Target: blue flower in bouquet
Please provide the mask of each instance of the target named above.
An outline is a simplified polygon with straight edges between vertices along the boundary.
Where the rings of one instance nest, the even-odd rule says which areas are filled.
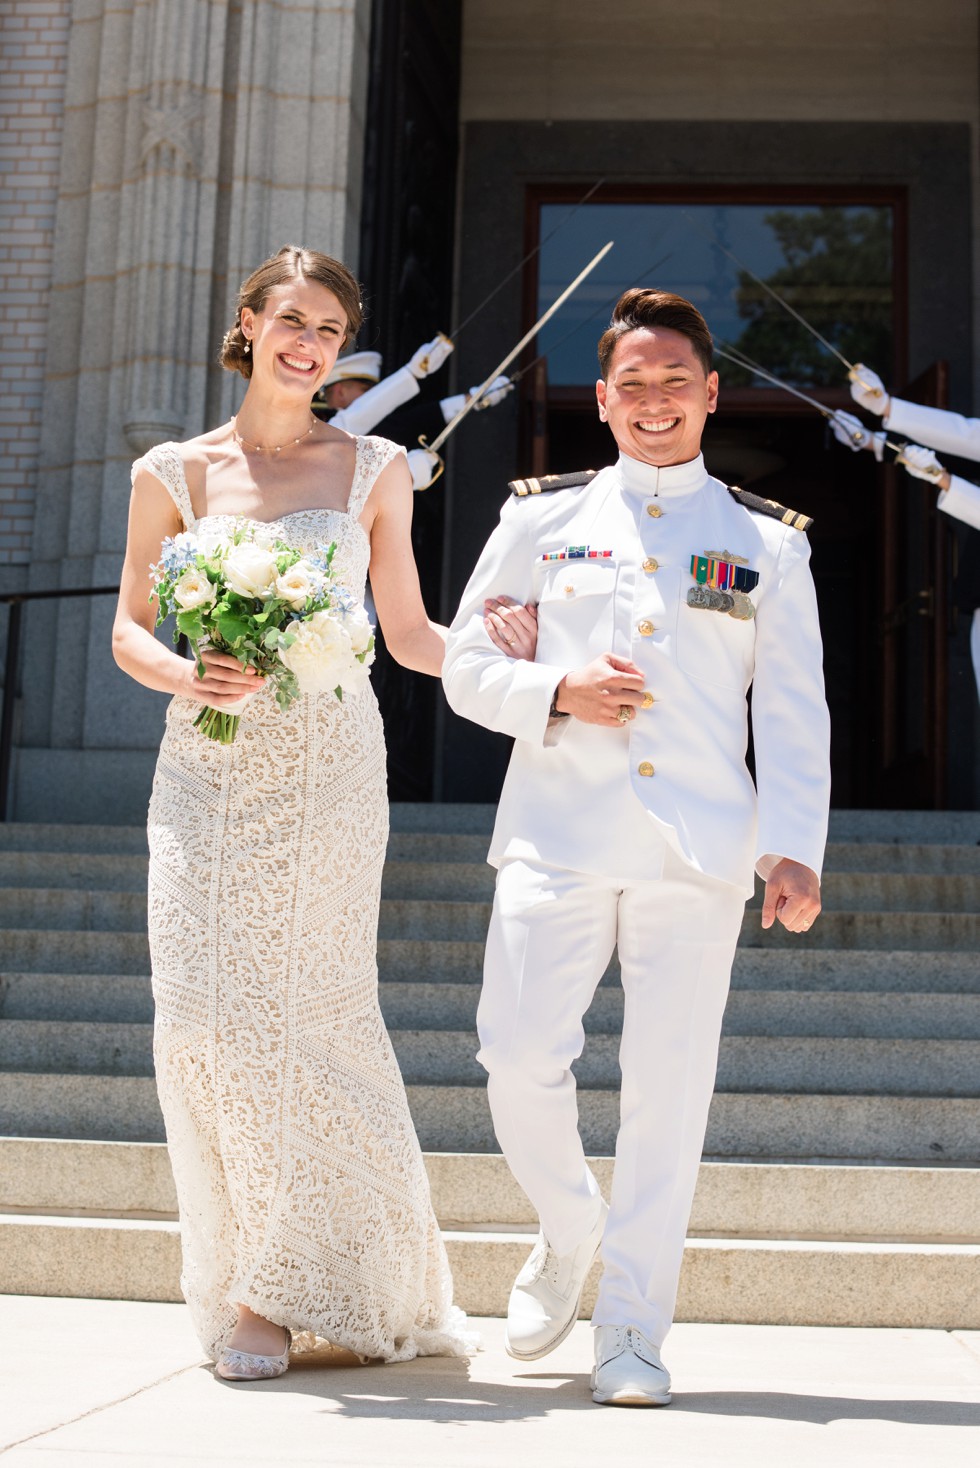
[[[169,577],[179,576],[185,569],[195,565],[199,548],[197,536],[190,532],[181,532],[177,536],[165,538],[162,546],[160,563],[150,569],[154,574]]]

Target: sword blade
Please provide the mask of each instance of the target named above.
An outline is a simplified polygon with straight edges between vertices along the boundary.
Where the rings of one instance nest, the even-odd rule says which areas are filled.
[[[732,348],[724,349],[716,344],[714,348],[715,353],[736,365],[756,374],[777,387],[798,398],[815,408],[826,418],[834,417],[833,411],[800,390],[784,382]]]
[[[714,353],[756,374],[772,384],[793,395],[815,408],[828,420],[835,418],[837,413],[808,395],[784,382],[736,349],[727,344],[727,351],[714,343]],[[894,443],[886,437],[884,441],[884,445],[899,455],[905,446]]]
[[[422,446],[434,452],[438,451],[462,420],[472,411],[494,382],[535,336],[540,329],[560,308],[609,252],[615,241],[608,241],[595,255],[499,364],[493,370],[485,380],[431,444],[426,444],[420,439]]]
[[[516,385],[535,365],[545,357],[550,355],[592,321],[603,311],[613,306],[621,292],[602,302],[586,319],[578,323],[552,343],[528,364],[511,375],[511,382]],[[644,270],[640,276],[636,278],[636,284],[641,286],[646,278],[670,259],[672,252],[668,252]]]
[[[714,232],[701,225],[687,210],[683,211],[691,224],[711,241],[729,259],[742,270],[765,291],[845,366],[850,374],[855,372],[854,365],[788,302],[765,281],[749,268],[744,262],[719,240]]]
[[[498,293],[569,221],[574,215],[597,191],[605,183],[606,179],[600,177],[540,243],[526,254],[450,334],[451,339],[455,340],[470,323]]]

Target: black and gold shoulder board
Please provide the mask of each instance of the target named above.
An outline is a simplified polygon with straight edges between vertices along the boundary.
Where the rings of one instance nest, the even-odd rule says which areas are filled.
[[[524,497],[569,488],[582,486],[590,482],[598,471],[588,470],[569,474],[545,476],[538,478],[517,479],[509,483],[509,488],[516,497]]]
[[[795,529],[804,532],[809,531],[814,522],[812,517],[788,508],[772,500],[763,498],[748,491],[729,486],[729,492],[735,500],[749,511],[770,516]]]

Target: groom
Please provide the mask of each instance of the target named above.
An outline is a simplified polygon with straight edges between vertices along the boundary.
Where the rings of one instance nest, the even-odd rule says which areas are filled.
[[[670,1325],[717,1061],[720,1028],[743,911],[757,869],[767,883],[762,923],[805,932],[820,910],[819,882],[829,805],[829,729],[805,517],[708,477],[700,451],[702,430],[719,394],[708,327],[693,304],[667,292],[636,288],[623,294],[599,346],[598,410],[620,449],[617,463],[599,472],[517,482],[468,585],[448,640],[443,682],[456,712],[515,739],[488,859],[499,868],[477,1025],[495,1130],[508,1164],[540,1214],[540,1239],[510,1293],[506,1345],[520,1362],[543,1357],[565,1338],[577,1317],[584,1281],[601,1244],[604,1269],[595,1310],[594,1401],[655,1406],[670,1402],[670,1380],[659,1353]],[[611,1198],[605,1203],[582,1152],[571,1064],[583,1050],[583,1016],[616,946],[625,994],[620,1125]],[[510,661],[487,632],[508,643],[524,610],[486,599],[502,589],[517,603],[538,603],[537,660]],[[750,684],[757,785],[745,766]]]

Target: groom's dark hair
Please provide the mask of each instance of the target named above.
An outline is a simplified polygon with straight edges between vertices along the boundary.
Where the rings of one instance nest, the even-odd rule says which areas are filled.
[[[602,378],[606,381],[616,345],[622,337],[635,330],[659,327],[676,331],[687,337],[707,376],[712,370],[713,345],[710,332],[702,314],[690,301],[676,294],[647,287],[635,287],[627,290],[616,303],[609,328],[603,334],[597,347]]]

